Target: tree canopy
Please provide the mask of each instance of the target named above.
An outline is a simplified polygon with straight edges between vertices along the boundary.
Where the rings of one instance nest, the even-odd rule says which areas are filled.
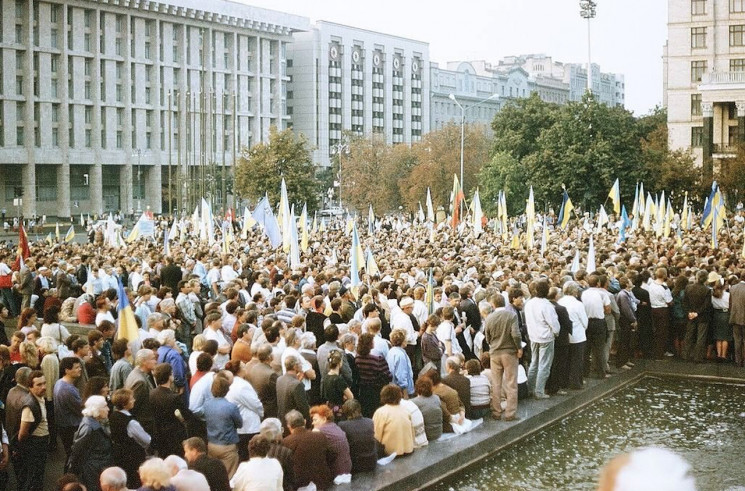
[[[241,196],[256,201],[267,193],[272,204],[276,204],[280,199],[281,180],[285,178],[290,204],[294,204],[298,211],[306,202],[309,210],[315,210],[319,203],[320,189],[308,143],[304,135],[296,136],[291,129],[280,131],[272,125],[268,143],[259,143],[248,149],[244,149],[237,163],[235,173],[235,185],[237,193]]]

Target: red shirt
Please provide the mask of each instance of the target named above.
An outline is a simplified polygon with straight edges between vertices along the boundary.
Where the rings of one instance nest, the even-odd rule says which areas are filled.
[[[91,325],[95,324],[96,312],[89,302],[82,302],[79,308],[77,316],[79,324]]]

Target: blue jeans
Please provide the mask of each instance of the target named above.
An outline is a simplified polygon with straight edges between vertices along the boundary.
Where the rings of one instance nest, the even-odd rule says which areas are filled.
[[[541,343],[531,342],[532,358],[528,373],[528,387],[530,392],[538,396],[545,395],[545,386],[550,374],[554,353],[554,340],[547,343]]]

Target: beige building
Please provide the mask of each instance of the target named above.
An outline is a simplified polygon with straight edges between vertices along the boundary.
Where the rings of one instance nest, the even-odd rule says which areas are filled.
[[[668,38],[663,57],[663,83],[664,103],[668,110],[669,147],[676,149],[690,149],[699,164],[703,165],[706,180],[710,179],[714,170],[726,159],[734,156],[734,147],[745,139],[745,0],[668,0]]]

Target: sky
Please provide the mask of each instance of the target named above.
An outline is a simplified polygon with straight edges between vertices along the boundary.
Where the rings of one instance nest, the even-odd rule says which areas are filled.
[[[483,60],[495,63],[504,56],[533,53],[542,53],[553,57],[557,62],[587,63],[587,22],[579,16],[579,0],[471,0],[449,1],[377,0],[373,1],[345,0],[236,0],[243,3],[309,17],[311,21],[325,20],[409,38],[429,43],[431,60],[443,66],[446,61]],[[621,73],[625,76],[626,92],[626,107],[638,115],[644,115],[662,102],[662,52],[667,36],[667,0],[597,0],[597,16],[591,24],[592,62],[599,64],[603,72]]]

